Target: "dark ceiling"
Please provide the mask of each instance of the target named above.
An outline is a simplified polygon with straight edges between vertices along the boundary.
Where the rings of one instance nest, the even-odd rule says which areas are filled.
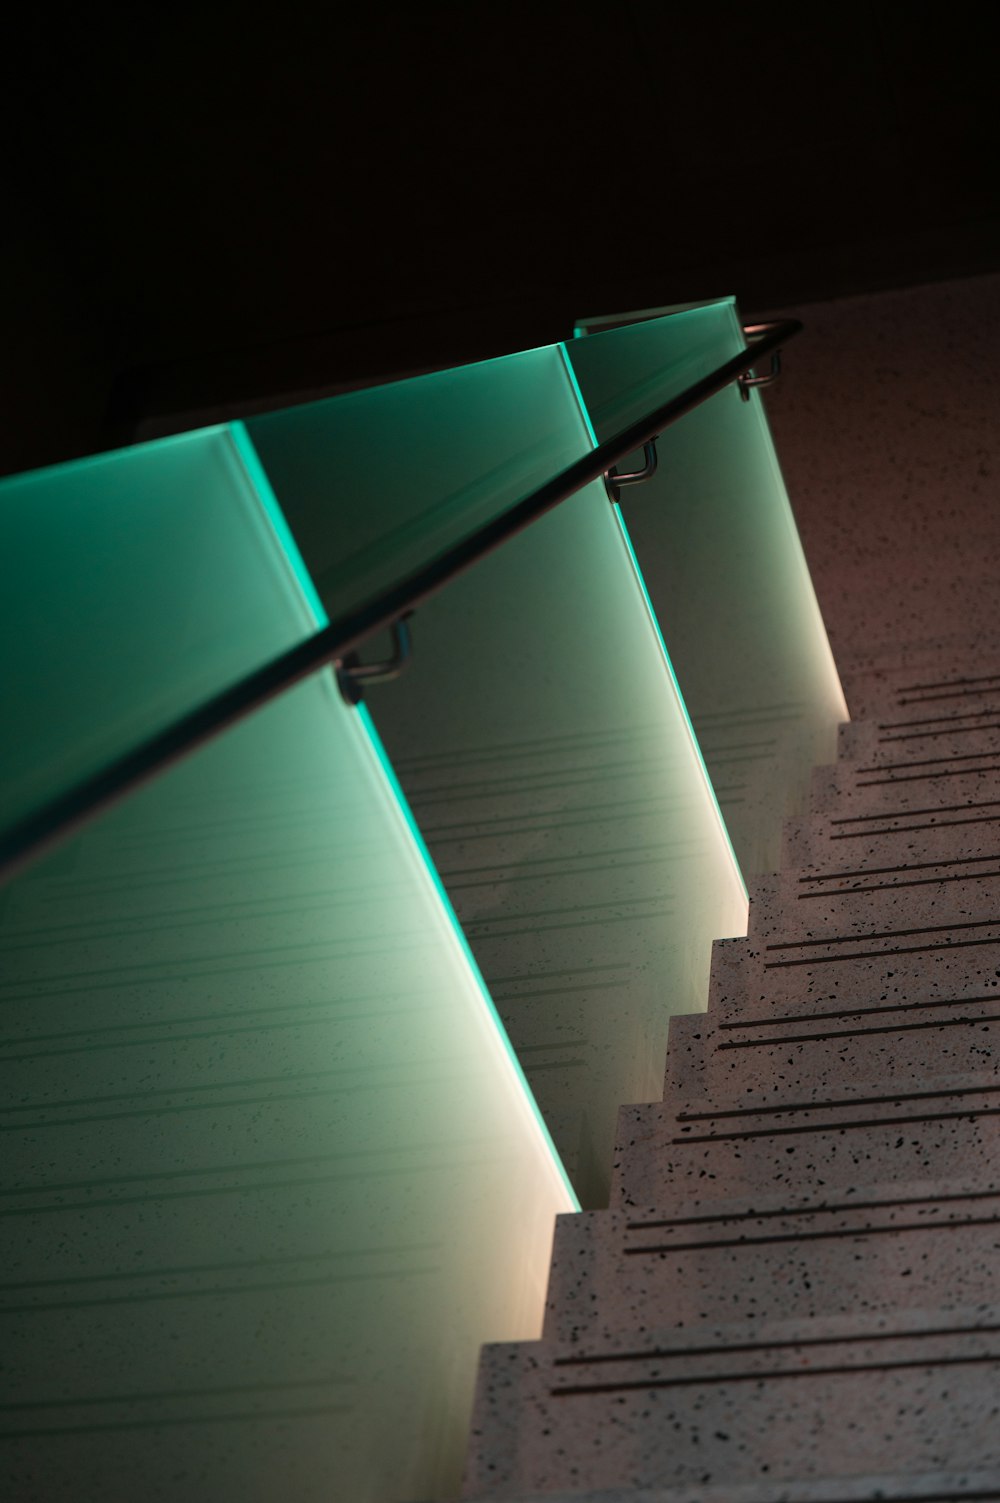
[[[0,463],[8,471],[128,441],[137,421],[468,360],[565,336],[577,315],[736,292],[747,310],[995,269],[1000,263],[995,60],[983,6],[886,4],[702,6],[696,10],[638,0],[603,6],[357,5],[353,12],[218,5],[191,12],[124,10],[112,22],[83,9],[63,20],[36,13],[9,43],[5,111],[7,229],[4,240],[5,412]]]

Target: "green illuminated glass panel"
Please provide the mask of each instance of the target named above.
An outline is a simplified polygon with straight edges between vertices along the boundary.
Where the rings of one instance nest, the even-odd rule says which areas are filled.
[[[30,813],[313,630],[312,617],[289,609],[276,616],[266,606],[275,589],[274,528],[248,470],[240,427],[210,429],[5,480],[0,485],[0,551],[4,714],[15,733],[0,737],[0,828]]]
[[[711,940],[745,930],[746,903],[741,881],[618,517],[598,482],[506,545],[416,612],[413,666],[396,683],[368,691],[372,712],[508,1032],[580,1196],[589,1205],[606,1200],[615,1118],[621,1102],[659,1097],[670,1013],[705,1007]],[[253,425],[255,441],[329,610],[343,601],[340,576],[321,567],[338,546],[336,515],[315,505],[325,475],[348,473],[360,453],[378,466],[379,492],[400,507],[453,487],[455,457],[444,439],[456,417],[456,385],[426,381],[351,397],[352,424],[334,421],[337,403],[318,404],[295,415],[294,441],[283,432],[284,414]],[[559,348],[525,356],[528,369],[547,377],[527,389],[547,432],[547,452],[568,464],[593,444]],[[497,396],[481,405],[484,455],[518,454],[525,432],[524,404]],[[387,405],[418,399],[424,423],[407,449],[381,443]],[[505,381],[514,361],[469,369],[475,391],[502,366]]]
[[[0,1056],[6,1113],[3,1266],[11,1271],[0,1339],[6,1402],[18,1417],[3,1433],[5,1472],[19,1495],[109,1499],[157,1495],[182,1499],[291,1495],[301,1499],[447,1497],[457,1489],[479,1343],[539,1333],[554,1214],[576,1203],[365,711],[346,707],[327,672],[288,694],[121,806],[6,889],[0,914]],[[31,501],[59,534],[48,619],[43,613],[44,555],[36,559],[37,618],[27,618],[40,651],[96,667],[69,726],[44,704],[27,726],[49,773],[31,792],[69,778],[323,623],[322,610],[245,432],[237,425],[11,483],[7,516],[27,557],[47,539]],[[82,561],[98,558],[102,588],[77,581],[75,636],[95,632],[96,648],[75,642],[66,599],[74,538]],[[134,643],[114,641],[113,591],[120,629],[135,614]],[[99,549],[84,523],[96,514]]]
[[[3,1471],[10,1496],[132,1502],[147,1497],[202,1503],[288,1496],[300,1503],[453,1497],[457,1491],[480,1341],[538,1335],[554,1216],[575,1203],[395,788],[365,711],[347,709],[327,673],[302,685],[88,829],[9,887],[2,913],[4,1136],[2,1373]]]
[[[0,484],[5,710],[19,732],[0,748],[0,831],[39,810],[310,633],[309,623],[284,621],[278,630],[259,604],[271,588],[268,549],[286,527],[271,489],[296,498],[295,532],[331,616],[377,597],[495,517],[565,466],[574,453],[552,411],[552,393],[566,382],[559,349],[548,347],[257,418],[251,425],[264,465],[241,422],[17,477]]]
[[[566,377],[559,346],[547,347],[373,388],[251,419],[246,425],[273,487],[290,518],[297,541],[329,615],[335,617],[374,596],[499,515],[566,466],[579,452],[560,420]]]
[[[659,466],[654,479],[623,493],[622,508],[740,862],[746,872],[770,869],[779,862],[781,821],[802,805],[812,764],[834,758],[836,727],[847,711],[758,393],[745,403],[731,386],[668,429],[658,442]],[[599,439],[610,436],[745,347],[735,304],[730,299],[672,314],[606,328],[607,321],[589,320],[586,336],[572,340],[568,350]],[[641,464],[641,455],[623,463],[623,469]]]

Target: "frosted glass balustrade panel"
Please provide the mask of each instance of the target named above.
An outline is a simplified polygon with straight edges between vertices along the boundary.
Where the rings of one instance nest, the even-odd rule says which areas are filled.
[[[585,1205],[606,1203],[619,1104],[661,1096],[669,1016],[706,1006],[711,940],[745,931],[746,905],[740,878],[617,522],[600,482],[565,503],[431,603],[417,618],[418,654],[406,679],[371,691],[372,710],[536,1097]]]
[[[492,995],[582,1201],[587,1206],[606,1204],[618,1107],[624,1102],[660,1098],[670,1014],[705,1008],[712,940],[746,931],[746,902],[740,876],[633,568],[618,520],[599,482],[551,513],[428,605],[417,617],[418,655],[404,680],[370,691],[371,707]]]
[[[309,634],[283,624],[279,630],[257,606],[266,581],[271,526],[284,526],[257,456],[241,422],[145,444],[0,482],[0,584],[5,722],[18,729],[0,740],[0,835]],[[343,614],[394,586],[562,469],[572,456],[550,410],[552,373],[562,357],[549,347],[258,418],[252,424],[274,478],[298,498],[297,530],[331,615]]]
[[[476,975],[396,797],[364,712],[346,708],[327,673],[295,689],[37,864],[7,889],[2,915],[3,1154],[0,1475],[5,1496],[131,1503],[136,1499],[394,1503],[456,1494],[480,1342],[539,1334],[554,1216],[574,1203]]]
[[[568,465],[580,452],[561,420],[566,377],[559,346],[546,347],[353,393],[248,420],[247,426],[267,474],[293,526],[296,540],[331,619],[359,605],[476,531]]]
[[[273,585],[273,529],[244,461],[241,429],[213,428],[0,481],[0,643],[4,730],[0,740],[0,832],[87,777],[313,630],[312,622],[260,608]]]
[[[746,903],[740,878],[620,524],[599,482],[559,507],[421,607],[414,618],[415,658],[401,680],[367,692],[372,712],[521,1063],[579,1193],[587,1205],[606,1201],[616,1114],[621,1102],[659,1097],[670,1013],[705,1007],[711,940],[745,931]],[[348,471],[363,433],[385,496],[404,496],[412,477],[423,486],[424,463],[447,492],[457,460],[448,437],[457,388],[427,380],[350,398],[355,426],[333,419],[339,400],[299,410],[288,433],[284,413],[251,424],[255,442],[329,610],[340,598],[340,582],[319,565],[336,546],[337,514],[314,505],[326,474]],[[529,390],[537,424],[544,416],[547,449],[569,463],[593,446],[562,351],[559,347],[523,356],[527,369],[546,376]],[[425,441],[416,451],[378,444],[378,398],[384,408],[409,396],[422,411]],[[525,437],[523,399],[499,400],[484,405],[486,454],[518,453]],[[466,371],[474,385],[513,371],[522,356]]]
[[[834,758],[837,724],[849,717],[758,393],[745,403],[733,385],[717,395],[660,435],[658,473],[648,482],[622,493],[622,509],[738,856],[746,873],[778,865],[782,820],[802,804],[812,764]],[[728,300],[602,330],[600,321],[588,321],[590,331],[567,347],[599,439],[606,438],[745,348],[735,304]]]
[[[327,671],[291,692],[112,811],[0,893],[0,1074],[4,1087],[0,1350],[4,1351],[0,1468],[5,1495],[99,1499],[368,1499],[378,1503],[455,1493],[481,1340],[538,1334],[554,1214],[574,1201],[364,712],[347,708]],[[165,568],[185,540],[166,502],[136,518],[133,554],[106,516],[103,588],[122,584],[118,605],[138,612],[136,665],[125,648],[105,681],[104,711],[120,710],[116,746],[221,677],[315,631],[323,616],[244,433],[192,435],[190,470],[174,468],[181,518],[207,455],[241,485],[202,497],[207,517],[188,516],[199,577],[179,580],[203,606],[185,637]],[[146,492],[103,485],[73,491],[70,519],[117,494],[125,518]],[[91,602],[77,596],[79,634],[91,626],[116,649],[96,584]],[[134,555],[144,560],[147,596],[112,569]],[[53,600],[53,655],[67,637],[64,601]],[[40,712],[31,729],[44,751],[59,727]],[[72,583],[68,551],[51,583]],[[151,570],[158,538],[165,567]]]

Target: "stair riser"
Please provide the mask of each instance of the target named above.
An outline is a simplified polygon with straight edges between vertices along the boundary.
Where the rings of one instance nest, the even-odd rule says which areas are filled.
[[[1000,791],[1000,757],[994,757],[975,764],[976,771],[958,762],[946,767],[894,772],[883,770],[868,772],[851,763],[816,769],[811,780],[808,807],[808,813],[829,815],[854,823],[877,815],[882,818],[925,809],[932,810],[959,805],[975,805],[996,800]]]
[[[697,1030],[671,1031],[664,1097],[677,1111],[704,1110],[709,1102],[724,1108],[784,1103],[791,1099],[831,1099],[853,1093],[868,1095],[923,1087],[940,1089],[948,1082],[995,1084],[1000,1077],[1000,997],[996,1002],[955,1009],[940,1008],[900,1010],[889,1023],[883,1013],[871,1015],[866,1029],[864,1018],[810,1024],[805,1018],[780,1030],[772,1027],[717,1030],[704,1018],[686,1018]]]
[[[959,758],[971,755],[1000,755],[1000,711],[983,713],[981,709],[925,715],[917,714],[915,706],[907,713],[851,722],[840,727],[838,735],[838,764],[852,763],[862,766],[883,766],[942,758]]]
[[[911,949],[890,951],[891,940],[792,950],[783,952],[750,949],[743,940],[713,946],[709,1009],[713,1023],[799,1015],[805,1017],[845,1009],[861,1011],[890,1004],[979,1000],[1000,993],[1000,923],[977,930],[927,930],[894,941]],[[741,963],[734,943],[746,946]]]
[[[979,871],[948,867],[930,874],[921,871],[854,879],[855,888],[839,879],[835,883],[802,881],[796,872],[779,882],[759,883],[753,890],[747,939],[751,947],[763,949],[811,938],[820,944],[825,937],[867,939],[882,932],[953,924],[957,930],[969,924],[1000,919],[1000,862]]]
[[[709,1123],[698,1123],[698,1133],[682,1138],[662,1105],[625,1107],[620,1114],[611,1203],[618,1208],[639,1210],[671,1204],[675,1200],[709,1205],[718,1198],[781,1194],[790,1206],[815,1204],[816,1199],[875,1184],[941,1183],[974,1178],[985,1191],[1000,1183],[1000,1116],[918,1117],[869,1125],[874,1109],[862,1108],[849,1117],[845,1112],[836,1124],[813,1131],[770,1131],[741,1122],[727,1123],[731,1135],[710,1138],[704,1133]],[[941,1112],[962,1107],[936,1102]]]
[[[697,1380],[678,1362],[651,1361],[539,1371],[526,1365],[514,1373],[503,1348],[492,1361],[489,1348],[474,1424],[478,1441],[466,1488],[470,1496],[514,1498],[530,1489],[642,1487],[734,1484],[796,1476],[872,1471],[918,1472],[950,1465],[982,1469],[1000,1464],[997,1393],[1000,1388],[1000,1339],[955,1344],[946,1372],[921,1359],[920,1343],[889,1342],[867,1349],[868,1367],[849,1368],[837,1349],[814,1348],[790,1376],[775,1376],[769,1353],[732,1354],[725,1367],[748,1377]],[[512,1407],[532,1416],[531,1436],[494,1417],[494,1396],[508,1415]],[[560,1384],[605,1385],[606,1392],[552,1394],[551,1378]]]
[[[929,1471],[955,1464],[986,1477],[1000,1465],[1000,1332],[983,1334],[1000,1280],[1000,728],[959,722],[896,743],[890,721],[924,713],[900,704],[875,723],[841,728],[839,763],[813,773],[810,814],[786,827],[783,853],[798,865],[752,882],[749,937],[714,945],[708,1013],[672,1019],[663,1101],[621,1108],[610,1212],[559,1219],[542,1344],[494,1351],[484,1366],[470,1496],[518,1498],[555,1489],[608,1490],[607,1500],[699,1488],[699,1503],[788,1478],[781,1503],[805,1503],[791,1480],[827,1478],[822,1503],[834,1503],[850,1480],[870,1472],[913,1482],[874,1484],[870,1494],[916,1498]]]
[[[864,1213],[843,1212],[627,1229],[625,1217],[577,1218],[582,1224],[557,1235],[544,1329],[545,1339],[591,1346],[630,1331],[640,1334],[656,1328],[689,1329],[747,1319],[774,1320],[877,1313],[889,1316],[900,1309],[952,1310],[993,1300],[997,1293],[996,1250],[1000,1237],[1000,1199],[992,1201],[921,1203]],[[930,1229],[911,1229],[929,1221]]]
[[[907,666],[863,668],[851,674],[848,702],[853,719],[894,720],[988,708],[1000,712],[1000,675],[990,678],[990,668],[1000,657],[996,642],[979,641],[975,670],[970,669],[968,642],[907,651]]]
[[[978,1503],[1000,1503],[1000,1468],[968,1469],[912,1473],[871,1473],[841,1477],[814,1477],[714,1486],[697,1485],[692,1488],[645,1488],[638,1492],[623,1484],[600,1489],[518,1492],[517,1503],[606,1503],[869,1503],[874,1498],[886,1503],[952,1503],[965,1497]]]
[[[815,815],[807,821],[790,822],[784,833],[782,867],[797,874],[862,871],[896,865],[989,858],[1000,860],[1000,799],[995,805],[979,810],[965,810],[961,807],[925,815],[915,814],[881,821],[837,824],[831,816]]]

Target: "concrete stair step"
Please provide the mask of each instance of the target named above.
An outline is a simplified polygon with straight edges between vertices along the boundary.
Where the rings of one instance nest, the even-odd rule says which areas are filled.
[[[919,1072],[898,1081],[870,1078],[821,1082],[814,1089],[788,1069],[755,1093],[735,1090],[727,1101],[692,1093],[687,1101],[674,1095],[658,1105],[671,1116],[679,1140],[738,1140],[750,1133],[783,1136],[813,1132],[848,1121],[854,1125],[862,1120],[876,1124],[888,1121],[906,1124],[911,1121],[964,1115],[966,1111],[982,1114],[1000,1113],[1000,1077],[994,1067],[940,1076],[932,1082]]]
[[[633,1337],[571,1346],[544,1342],[484,1347],[465,1490],[468,1497],[496,1498],[576,1486],[592,1488],[716,1487],[814,1477],[856,1477],[874,1472],[917,1475],[965,1468],[987,1472],[1000,1466],[1000,1310],[988,1307],[952,1313],[905,1311],[894,1316],[840,1317],[802,1322],[764,1322],[691,1332],[649,1330],[638,1345]]]
[[[784,830],[781,865],[784,871],[798,870],[801,876],[840,872],[870,871],[889,867],[965,860],[986,862],[1000,857],[1000,797],[972,806],[962,803],[873,818],[843,819],[835,815],[819,814],[788,822]]]
[[[779,942],[786,946],[801,940],[821,941],[826,935],[859,937],[901,926],[940,925],[946,920],[955,926],[1000,915],[1000,861],[978,861],[956,864],[943,863],[878,872],[819,877],[794,871],[757,878],[752,885],[747,938],[752,949],[769,949]]]
[[[993,969],[984,970],[978,990],[967,975],[956,974],[954,987],[943,987],[933,969],[929,976],[908,978],[914,983],[909,992],[899,985],[899,973],[888,973],[880,979],[875,973],[860,985],[856,976],[838,990],[837,977],[828,972],[823,986],[820,976],[821,967],[805,968],[812,979],[800,985],[795,984],[796,968],[784,968],[792,977],[792,985],[779,969],[764,966],[760,953],[741,964],[738,950],[716,946],[713,952],[710,985],[710,1004],[707,1012],[689,1015],[725,1030],[756,1029],[763,1038],[772,1027],[776,1037],[786,1036],[787,1031],[833,1028],[842,1019],[846,1029],[865,1025],[870,1015],[874,1027],[880,1016],[887,1023],[951,1016],[953,1009],[965,1010],[990,1003],[1000,996],[1000,973]],[[950,958],[962,960],[961,948]]]
[[[873,768],[869,764],[846,761],[827,765],[814,770],[810,782],[807,812],[832,815],[855,823],[895,815],[956,805],[977,806],[1000,798],[1000,758],[999,754],[991,758],[981,758],[968,762],[954,760],[904,768]]]
[[[908,661],[854,672],[851,676],[847,696],[852,718],[889,718],[902,712],[908,715],[934,714],[993,705],[1000,709],[1000,643],[978,643],[974,668],[970,667],[967,641],[952,645],[930,646],[907,654]]]
[[[967,1095],[918,1093],[881,1102],[846,1101],[832,1107],[810,1103],[797,1110],[680,1120],[664,1102],[625,1106],[620,1110],[610,1201],[614,1208],[644,1210],[680,1199],[709,1204],[713,1199],[781,1194],[793,1205],[810,1204],[823,1197],[872,1184],[958,1179],[975,1181],[984,1192],[1000,1183],[1000,1087]]]
[[[894,1090],[922,1083],[939,1086],[949,1079],[1000,1080],[1000,999],[951,1006],[902,1004],[895,1008],[817,1020],[799,1016],[716,1026],[710,1015],[682,1015],[671,1020],[663,1100],[680,1110],[709,1102],[730,1106],[743,1099],[753,1103],[784,1098],[789,1090],[834,1096],[850,1088]]]
[[[622,1107],[609,1211],[558,1219],[543,1341],[485,1349],[465,1496],[645,1503],[735,1503],[848,1503],[854,1498],[1000,1497],[1000,754],[1000,643],[995,674],[968,675],[948,650],[859,676],[855,697],[869,718],[841,727],[838,763],[813,771],[808,812],[785,827],[782,870],[753,881],[749,936],[714,945],[708,1013],[672,1019],[663,1101]]]
[[[967,1469],[903,1474],[872,1473],[845,1477],[812,1477],[790,1480],[763,1481],[719,1487],[697,1485],[693,1488],[655,1487],[634,1489],[626,1485],[595,1489],[518,1492],[503,1495],[512,1503],[866,1503],[870,1500],[882,1500],[886,1503],[948,1503],[952,1500],[967,1499],[982,1503],[1000,1501],[1000,1472],[997,1468]],[[480,1493],[473,1496],[463,1493],[464,1503],[477,1503],[488,1495]]]
[[[964,753],[985,754],[1000,749],[1000,700],[997,705],[963,710],[942,709],[936,713],[907,713],[854,720],[841,724],[838,729],[836,761],[870,762],[879,765],[916,761],[943,756],[960,756]]]
[[[629,1331],[642,1338],[650,1328],[689,1329],[747,1319],[801,1319],[862,1313],[891,1315],[900,1310],[970,1308],[1000,1298],[996,1251],[1000,1233],[1000,1191],[960,1193],[953,1187],[901,1195],[892,1185],[881,1185],[861,1197],[841,1196],[822,1206],[788,1207],[778,1197],[756,1202],[733,1200],[713,1212],[687,1214],[663,1206],[655,1213],[602,1212],[557,1218],[543,1337],[548,1341],[589,1344]]]
[[[826,878],[793,871],[759,878],[752,885],[747,938],[752,947],[770,946],[775,940],[788,942],[831,934],[864,936],[893,926],[941,923],[944,918],[957,924],[1000,915],[1000,860],[885,870],[874,875],[856,874]]]
[[[984,918],[979,920],[914,924],[903,922],[861,936],[846,934],[753,947],[743,938],[713,944],[710,976],[709,1011],[717,1022],[799,1013],[826,1013],[839,1008],[854,1010],[900,1002],[950,1001],[985,998],[1000,987],[1000,921]]]

